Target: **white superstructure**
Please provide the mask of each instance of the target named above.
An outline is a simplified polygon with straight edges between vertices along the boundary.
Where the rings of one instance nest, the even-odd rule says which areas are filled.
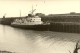
[[[40,17],[38,16],[28,16],[27,18],[15,19],[11,24],[24,25],[36,25],[44,23],[42,22]]]

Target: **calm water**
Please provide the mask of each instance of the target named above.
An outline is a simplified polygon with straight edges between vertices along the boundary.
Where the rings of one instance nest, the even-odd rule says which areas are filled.
[[[73,49],[74,51],[76,41],[80,40],[80,34],[70,33],[55,32],[51,31],[38,31],[30,30],[26,30],[15,28],[8,26],[4,25],[0,25],[0,50],[13,51],[11,52],[22,53],[69,53],[69,51],[73,52]]]

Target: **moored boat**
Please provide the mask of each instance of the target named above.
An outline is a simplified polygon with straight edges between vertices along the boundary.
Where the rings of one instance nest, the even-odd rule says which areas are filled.
[[[42,18],[36,15],[30,14],[28,14],[28,17],[24,18],[20,18],[19,20],[19,18],[14,20],[11,24],[11,26],[19,28],[29,29],[40,30],[49,30],[50,24],[51,23],[45,23],[40,19]]]

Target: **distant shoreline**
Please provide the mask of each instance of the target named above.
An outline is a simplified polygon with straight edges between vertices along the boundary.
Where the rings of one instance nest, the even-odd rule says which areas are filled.
[[[1,51],[0,49],[0,53],[14,53],[16,52],[6,51]]]

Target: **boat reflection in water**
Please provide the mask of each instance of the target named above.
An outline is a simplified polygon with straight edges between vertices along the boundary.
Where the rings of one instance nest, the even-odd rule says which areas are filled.
[[[3,50],[8,51],[9,51],[17,53],[69,53],[70,50],[72,53],[75,47],[76,42],[79,40],[80,40],[80,34],[70,33],[65,33],[57,32],[45,31],[41,31],[27,30],[15,28],[8,26],[4,25],[0,25],[0,50],[5,51]]]

